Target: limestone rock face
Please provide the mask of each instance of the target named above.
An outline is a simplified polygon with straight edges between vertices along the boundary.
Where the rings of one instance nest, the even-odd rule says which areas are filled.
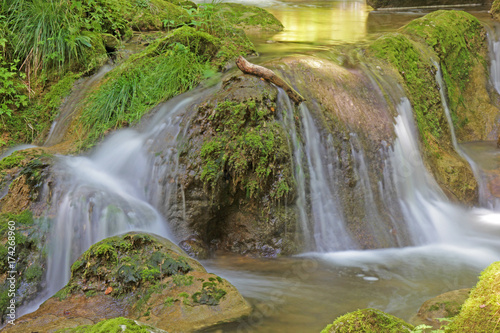
[[[149,234],[129,233],[124,235],[108,238],[94,245],[79,258],[72,266],[72,276],[68,284],[53,297],[48,300],[36,311],[18,319],[15,326],[8,326],[5,332],[28,332],[32,330],[48,332],[63,328],[68,328],[96,323],[104,319],[124,317],[140,321],[169,332],[189,332],[220,323],[231,321],[249,314],[251,310],[248,304],[233,286],[225,280],[213,274],[209,274],[197,261],[186,256],[182,250],[168,240]]]

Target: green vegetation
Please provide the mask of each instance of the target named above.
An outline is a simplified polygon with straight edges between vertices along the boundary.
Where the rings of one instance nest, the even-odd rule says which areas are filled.
[[[354,332],[377,333],[381,332],[394,333],[399,333],[406,332],[411,333],[414,329],[413,325],[409,324],[402,320],[391,315],[375,309],[364,309],[352,312],[337,318],[334,322],[323,329],[320,333],[349,333]]]
[[[134,57],[110,74],[102,88],[86,100],[90,108],[81,119],[85,130],[91,131],[88,136],[84,133],[82,147],[89,147],[107,131],[135,122],[147,111],[162,101],[194,87],[203,79],[211,76],[230,59],[238,55],[254,52],[254,47],[242,30],[236,28],[221,14],[221,5],[214,3],[197,6],[189,1],[140,0],[81,0],[77,1],[61,0],[37,0],[29,1],[7,0],[2,3],[0,15],[0,80],[3,86],[0,92],[0,127],[6,134],[0,137],[0,147],[22,142],[32,142],[45,134],[58,111],[62,98],[69,93],[75,80],[102,65],[108,58],[105,45],[111,45],[109,51],[132,36],[132,31],[164,30],[163,36],[170,32],[171,36],[163,37],[161,52],[151,54],[150,49],[138,57]],[[199,46],[205,46],[210,45],[209,50]]]
[[[259,197],[263,193],[269,193],[272,198],[277,200],[286,196],[292,187],[292,178],[286,164],[290,155],[284,131],[280,124],[274,121],[274,104],[267,105],[250,100],[245,103],[238,103],[233,101],[225,100],[218,103],[213,110],[209,106],[205,112],[209,121],[208,127],[214,132],[214,136],[209,140],[205,140],[201,148],[202,168],[201,179],[207,188],[214,193],[225,179],[229,179],[231,192],[234,193],[240,189],[244,190],[249,198]]]
[[[481,52],[485,47],[485,31],[481,24],[474,16],[462,11],[438,11],[429,14],[419,19],[414,20],[403,28],[404,33],[416,39],[420,38],[429,46],[433,49],[439,58],[447,91],[446,92],[449,101],[449,105],[453,122],[455,127],[460,128],[464,126],[468,120],[460,116],[456,113],[458,105],[463,102],[463,94],[465,87],[469,80],[470,72],[475,64],[482,61]]]
[[[149,333],[155,330],[153,327],[143,324],[131,319],[120,317],[111,319],[105,320],[93,325],[86,325],[80,326],[73,328],[62,329],[57,331],[59,333],[119,333],[123,332],[132,333]]]
[[[253,29],[257,28],[264,30],[277,32],[283,30],[283,25],[271,14],[266,10],[262,8],[244,5],[236,3],[221,3],[221,14],[225,20],[236,26],[246,29]]]
[[[193,294],[192,298],[195,303],[210,305],[218,305],[221,299],[225,296],[227,292],[221,288],[219,288],[219,284],[222,284],[222,279],[217,276],[216,278],[210,277],[208,281],[204,282],[202,285],[202,290]]]
[[[95,244],[86,251],[71,267],[72,276],[70,282],[57,296],[64,299],[68,294],[82,292],[82,285],[91,285],[96,292],[103,292],[110,284],[113,288],[111,295],[118,297],[132,290],[154,291],[159,281],[168,276],[185,274],[193,269],[184,258],[168,254],[164,245],[151,236],[142,234],[127,234],[109,238]],[[84,284],[80,283],[82,280],[88,281]]]
[[[483,271],[475,288],[472,289],[470,296],[463,305],[460,312],[449,325],[447,332],[469,332],[482,333],[497,332],[500,328],[500,262],[496,262]]]

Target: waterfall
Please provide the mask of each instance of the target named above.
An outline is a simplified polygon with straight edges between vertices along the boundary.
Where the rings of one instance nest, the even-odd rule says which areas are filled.
[[[462,210],[450,204],[433,178],[427,170],[422,159],[419,147],[416,127],[410,102],[407,98],[403,98],[397,107],[398,114],[396,118],[395,131],[397,137],[390,158],[390,165],[392,166],[391,179],[397,190],[400,206],[404,216],[404,222],[414,245],[423,245],[428,243],[446,240],[451,241],[457,238],[453,236],[453,228],[449,228],[450,224],[461,219]]]
[[[498,31],[500,25],[495,24],[493,30],[489,29],[487,34],[489,47],[490,57],[490,75],[491,81],[497,92],[500,93],[500,41]]]
[[[342,212],[339,204],[338,195],[335,191],[335,181],[328,172],[326,166],[331,163],[330,159],[333,154],[328,154],[323,141],[311,115],[306,105],[303,103],[299,106],[303,129],[304,143],[309,174],[309,186],[311,213],[314,224],[314,239],[316,244],[317,250],[324,252],[340,250],[344,250],[352,248],[353,242],[346,230]]]
[[[48,250],[47,287],[42,295],[22,309],[20,313],[28,313],[35,310],[40,304],[59,290],[69,281],[71,264],[93,244],[108,237],[131,231],[142,231],[159,235],[166,238],[173,239],[166,222],[154,206],[167,201],[177,185],[174,180],[177,169],[177,138],[181,130],[181,122],[185,117],[186,107],[196,99],[185,95],[165,103],[142,130],[127,129],[116,132],[108,138],[88,157],[61,156],[55,167],[57,177],[57,190],[52,199],[57,206],[55,218],[51,223]],[[198,93],[198,97],[205,95]]]

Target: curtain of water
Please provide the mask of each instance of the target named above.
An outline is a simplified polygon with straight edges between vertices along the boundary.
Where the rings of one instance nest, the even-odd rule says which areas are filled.
[[[166,223],[161,215],[154,207],[155,201],[164,202],[177,185],[174,180],[177,169],[176,144],[186,107],[194,98],[188,97],[180,101],[164,105],[143,131],[129,130],[121,130],[110,137],[89,157],[61,157],[55,168],[58,175],[57,182],[57,190],[51,202],[58,205],[55,217],[51,224],[47,274],[47,287],[44,294],[30,304],[21,312],[26,313],[34,310],[46,299],[63,287],[69,281],[71,264],[86,250],[93,244],[105,238],[130,231],[144,231],[172,239]]]

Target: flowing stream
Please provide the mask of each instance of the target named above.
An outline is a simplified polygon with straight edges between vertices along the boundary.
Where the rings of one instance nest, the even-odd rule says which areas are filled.
[[[255,308],[254,314],[245,320],[221,327],[226,332],[317,332],[341,314],[361,308],[374,307],[410,321],[424,301],[446,291],[473,287],[481,270],[500,257],[500,204],[481,202],[483,207],[469,209],[450,203],[424,165],[419,147],[417,133],[410,102],[404,97],[396,104],[397,114],[394,120],[395,142],[390,146],[385,146],[380,153],[384,160],[383,176],[376,190],[372,189],[368,158],[358,143],[357,133],[350,133],[350,147],[364,202],[360,210],[365,210],[370,232],[387,238],[391,248],[361,251],[346,226],[344,207],[337,189],[339,161],[331,137],[322,130],[314,118],[315,112],[304,104],[295,109],[284,93],[279,91],[278,110],[289,136],[289,144],[294,154],[294,174],[297,187],[298,222],[308,243],[309,252],[292,258],[256,259],[228,256],[202,261],[206,268],[226,278],[237,287]],[[132,230],[151,232],[175,241],[164,218],[157,208],[168,206],[171,195],[180,188],[177,179],[178,158],[177,143],[189,125],[189,106],[213,91],[194,91],[163,104],[140,128],[118,131],[101,144],[90,156],[60,157],[58,165],[58,188],[52,199],[57,211],[52,223],[46,292],[24,309],[25,313],[33,310],[68,282],[72,262],[91,245],[107,237]],[[363,42],[389,30],[393,30],[410,20],[426,13],[421,11],[390,14],[369,13],[363,1],[316,2],[285,2],[273,1],[269,8],[285,25],[285,31],[275,36],[254,36],[259,50],[268,56],[281,53],[324,50],[336,44]],[[376,206],[376,196],[380,196],[391,217],[390,224],[399,230],[376,230],[386,214]],[[482,154],[465,153],[457,143],[451,127],[455,149],[468,158],[479,176],[485,164],[473,162]],[[492,76],[495,83],[500,80],[496,42],[490,42],[493,48]],[[48,139],[58,143],[62,134],[58,129]],[[500,157],[494,154],[488,160],[490,165]],[[326,28],[335,32],[325,37]],[[449,113],[443,94],[444,111]],[[444,91],[439,72],[437,80]],[[273,52],[271,44],[279,44]],[[392,16],[391,23],[383,20]],[[339,16],[346,21],[337,22]]]

